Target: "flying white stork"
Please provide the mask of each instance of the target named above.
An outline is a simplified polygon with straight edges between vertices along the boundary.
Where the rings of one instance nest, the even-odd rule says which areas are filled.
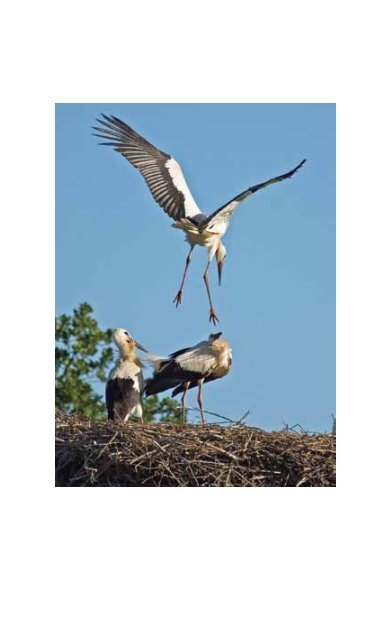
[[[185,399],[188,389],[198,386],[198,394],[197,398],[203,425],[205,421],[203,412],[202,391],[203,384],[225,376],[229,372],[232,362],[232,350],[228,342],[220,338],[222,332],[211,334],[208,339],[190,347],[181,349],[171,354],[167,357],[160,357],[149,354],[144,357],[151,362],[155,370],[154,376],[145,383],[145,396],[152,395],[173,388],[172,397],[182,392],[181,402],[183,413],[183,421],[185,414]]]
[[[142,370],[142,365],[140,359],[136,356],[135,349],[138,348],[146,353],[146,349],[132,338],[126,329],[118,328],[113,332],[113,340],[119,350],[120,354],[116,364],[110,372],[106,385],[106,403],[109,420],[116,420],[127,421],[132,415],[142,420],[142,407],[140,399],[144,388],[144,382]]]
[[[202,213],[190,191],[180,166],[174,158],[155,147],[119,118],[102,114],[103,120],[96,119],[103,127],[93,127],[98,133],[94,134],[109,141],[101,144],[111,146],[141,172],[155,200],[175,222],[172,226],[183,231],[190,246],[180,287],[174,299],[177,307],[181,302],[184,284],[192,253],[196,244],[208,248],[208,262],[203,276],[210,306],[209,318],[215,325],[218,320],[212,302],[208,279],[208,269],[215,255],[217,261],[219,284],[221,284],[223,263],[228,252],[220,240],[227,230],[232,215],[238,205],[245,199],[260,189],[292,177],[306,160],[302,160],[298,165],[288,172],[248,188],[230,200],[209,216]]]

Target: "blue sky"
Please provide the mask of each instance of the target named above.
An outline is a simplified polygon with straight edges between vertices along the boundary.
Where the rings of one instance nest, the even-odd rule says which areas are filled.
[[[101,327],[124,326],[151,351],[162,355],[205,339],[214,327],[208,323],[208,305],[202,277],[207,260],[206,249],[195,248],[181,307],[176,309],[172,302],[180,283],[188,247],[181,232],[170,227],[172,221],[153,200],[140,173],[110,148],[100,146],[91,133],[95,119],[102,112],[120,117],[146,138],[180,162],[195,199],[205,213],[210,213],[244,189],[290,169],[305,157],[308,163],[290,180],[271,186],[247,199],[236,211],[223,241],[229,254],[225,262],[222,287],[218,287],[215,264],[209,270],[215,308],[221,321],[218,327],[233,346],[233,365],[229,376],[204,387],[204,408],[237,419],[249,409],[248,423],[270,430],[297,423],[310,430],[328,431],[335,408],[335,104],[59,104],[56,108],[56,313],[69,313],[81,302],[90,302]],[[188,399],[190,406],[196,406],[195,395]]]

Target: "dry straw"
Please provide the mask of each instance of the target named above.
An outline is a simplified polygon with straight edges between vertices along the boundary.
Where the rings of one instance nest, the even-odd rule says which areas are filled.
[[[335,468],[336,438],[331,435],[300,433],[287,429],[276,432],[268,432],[238,424],[234,426],[208,425],[204,426],[167,424],[163,423],[142,425],[129,423],[123,424],[94,421],[75,415],[58,414],[56,421],[56,486],[191,486],[208,487],[225,486],[260,487],[301,486],[306,487],[335,486]]]

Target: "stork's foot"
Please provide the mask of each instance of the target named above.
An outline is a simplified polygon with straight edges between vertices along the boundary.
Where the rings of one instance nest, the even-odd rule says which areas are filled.
[[[211,307],[210,306],[209,317],[209,321],[216,325],[217,322],[219,322],[219,320],[213,308]]]
[[[177,308],[182,301],[182,290],[179,290],[173,301],[176,305]]]

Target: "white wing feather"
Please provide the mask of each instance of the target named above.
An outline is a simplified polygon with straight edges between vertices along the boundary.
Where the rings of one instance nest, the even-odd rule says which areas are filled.
[[[153,368],[157,371],[160,369],[161,365],[169,360],[170,359],[164,356],[159,356],[148,353],[142,355],[142,361],[146,361],[153,366]]]
[[[197,372],[205,374],[211,370],[215,365],[216,362],[215,357],[210,351],[210,345],[208,341],[205,341],[200,343],[190,351],[188,351],[176,357],[175,360],[183,370],[188,371]]]
[[[215,365],[216,362],[215,357],[210,351],[210,345],[208,341],[202,341],[190,349],[179,355],[172,357],[157,356],[149,353],[143,355],[142,359],[148,361],[153,367],[158,372],[164,364],[174,361],[185,371],[197,372],[204,374],[210,372]]]
[[[177,190],[183,194],[184,199],[185,217],[192,217],[202,212],[194,199],[189,188],[180,165],[172,156],[165,164],[173,183]]]

